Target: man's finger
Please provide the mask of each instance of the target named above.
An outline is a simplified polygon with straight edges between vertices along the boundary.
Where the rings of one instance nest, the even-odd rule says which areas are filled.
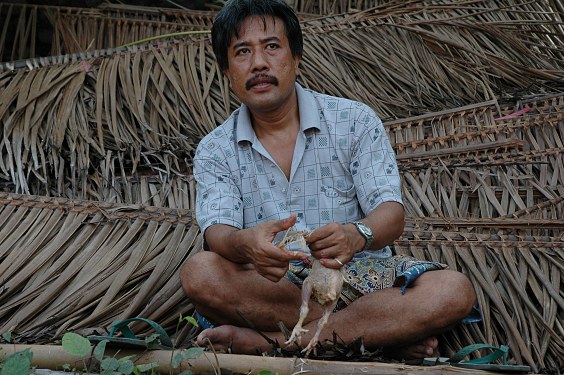
[[[277,229],[276,232],[278,232],[289,229],[290,228],[295,225],[297,219],[295,214],[291,214],[288,218],[277,221],[276,224]]]
[[[308,257],[307,254],[301,251],[291,251],[291,256],[290,260],[304,260]]]

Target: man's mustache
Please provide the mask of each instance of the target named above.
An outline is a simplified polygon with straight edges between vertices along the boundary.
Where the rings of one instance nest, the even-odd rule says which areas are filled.
[[[259,74],[251,78],[247,81],[245,86],[246,90],[250,90],[254,85],[261,83],[267,83],[272,84],[277,86],[278,84],[278,79],[275,77],[270,75],[264,74]]]

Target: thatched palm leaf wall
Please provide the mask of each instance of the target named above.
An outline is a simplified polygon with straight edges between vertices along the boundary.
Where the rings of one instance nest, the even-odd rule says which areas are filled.
[[[3,26],[0,30],[0,61],[10,61],[47,56],[55,56],[113,48],[150,37],[188,31],[206,30],[211,28],[214,13],[201,11],[188,11],[129,6],[114,6],[110,4],[97,8],[58,7],[54,6],[0,3],[0,16]]]
[[[446,343],[453,352],[470,342],[485,342],[510,345],[513,356],[527,363],[536,363],[539,368],[562,368],[564,355],[562,317],[564,306],[564,299],[560,290],[564,277],[564,241],[562,236],[557,237],[503,234],[504,230],[500,230],[498,234],[474,234],[475,229],[462,223],[451,224],[447,221],[435,227],[426,223],[424,219],[413,228],[408,229],[394,245],[397,252],[447,263],[450,268],[459,270],[468,275],[477,288],[479,305],[485,322],[478,324],[462,325],[446,336]],[[560,220],[558,230],[561,234],[564,226]],[[490,225],[496,225],[495,221],[490,221]]]
[[[387,123],[391,138],[403,142],[395,142],[397,156],[404,181],[404,196],[409,203],[407,212],[415,216],[478,217],[504,217],[547,201],[564,197],[564,139],[562,116],[563,95],[525,103],[525,109],[495,119],[490,106],[474,106]],[[545,212],[544,218],[561,218],[564,212],[560,211]]]
[[[443,262],[468,274],[477,288],[485,323],[460,327],[446,337],[447,351],[475,342],[511,345],[514,360],[553,370],[564,367],[563,293],[564,141],[564,40],[558,2],[490,2],[462,1],[437,3],[392,1],[382,5],[367,1],[326,1],[301,11],[337,13],[339,9],[377,7],[369,10],[318,17],[303,15],[305,46],[300,82],[314,89],[367,102],[383,117],[400,166],[408,224],[403,237],[395,243],[396,251]],[[0,64],[0,189],[7,192],[0,199],[0,272],[5,278],[0,288],[0,330],[14,330],[19,341],[52,340],[68,329],[93,329],[125,316],[146,315],[173,330],[180,312],[191,313],[189,301],[184,301],[176,273],[182,260],[202,247],[190,212],[171,208],[193,208],[194,196],[191,157],[200,138],[223,121],[239,103],[216,66],[207,35],[116,50],[110,44],[165,30],[183,18],[193,31],[207,27],[208,15],[196,12],[132,10],[112,6],[92,13],[48,7],[43,8],[68,24],[60,23],[59,47],[78,54]],[[75,199],[19,196],[13,192]],[[167,277],[156,281],[157,271],[166,273]]]
[[[103,202],[81,201],[2,193],[0,197],[0,269],[3,278],[0,294],[0,332],[15,332],[20,342],[49,342],[68,330],[98,329],[102,333],[113,321],[139,315],[158,321],[171,330],[176,326],[180,314],[190,312],[191,306],[182,294],[177,269],[192,252],[201,250],[202,244],[197,226],[193,225],[192,211],[133,206],[117,206]],[[23,251],[12,251],[16,248]]]
[[[107,188],[118,189],[116,178],[126,181],[145,165],[162,172],[167,179],[185,175],[190,166],[190,156],[200,137],[220,123],[237,104],[215,64],[207,36],[200,39],[158,48],[152,46],[93,58],[78,58],[80,63],[62,65],[35,61],[37,69],[6,69],[0,76],[1,95],[0,118],[6,125],[1,169],[13,186],[7,188],[14,191],[45,195],[51,194],[82,198],[109,199]],[[305,23],[306,48],[300,81],[311,88],[368,102],[384,118],[395,118],[494,98],[496,92],[561,89],[564,69],[556,70],[557,58],[535,51],[509,54],[511,44],[495,45],[481,42],[485,37],[494,38],[503,27],[514,27],[514,21],[462,28],[443,28],[435,25],[446,13],[431,9],[423,19],[420,11],[403,8],[401,12],[355,13],[348,16],[328,17]],[[464,54],[454,55],[447,61],[444,52],[452,49],[453,41],[463,47]],[[438,45],[444,46],[437,55],[433,48]],[[479,14],[494,13],[494,9],[485,9]],[[543,45],[544,41],[539,37],[536,44]],[[474,17],[469,13],[465,19]]]

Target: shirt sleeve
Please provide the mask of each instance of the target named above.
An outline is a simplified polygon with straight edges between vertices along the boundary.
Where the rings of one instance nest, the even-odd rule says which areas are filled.
[[[233,161],[235,157],[233,150],[225,139],[220,136],[219,132],[212,132],[202,140],[198,146],[194,160],[194,175],[196,182],[196,218],[203,233],[210,226],[216,224],[226,224],[241,229],[243,225],[242,197],[236,181],[238,177],[238,171],[233,169]]]
[[[394,152],[382,122],[370,107],[364,105],[358,108],[355,118],[355,132],[357,136],[353,148],[351,162],[351,169],[360,205],[366,215],[384,202],[396,202],[403,204],[401,193],[401,182]]]

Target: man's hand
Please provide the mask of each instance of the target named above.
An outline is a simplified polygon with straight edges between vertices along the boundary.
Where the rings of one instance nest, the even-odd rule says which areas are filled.
[[[306,241],[311,251],[313,257],[319,259],[321,264],[328,268],[338,269],[344,264],[351,260],[356,251],[353,239],[355,239],[355,233],[350,231],[357,231],[353,224],[345,224],[331,223],[315,229],[307,238]]]
[[[280,280],[285,274],[289,267],[290,260],[306,260],[307,254],[300,252],[290,251],[277,247],[272,243],[277,233],[287,230],[295,224],[296,220],[296,216],[292,215],[286,219],[266,222],[246,230],[243,250],[248,258],[249,262],[253,264],[257,272],[269,280],[276,282]]]
[[[306,253],[290,251],[277,247],[272,243],[277,233],[291,228],[296,223],[296,215],[291,215],[288,219],[269,221],[251,228],[240,230],[227,225],[217,224],[210,227],[205,231],[206,239],[211,250],[234,262],[251,264],[259,274],[272,281],[277,282],[283,277],[288,269],[290,260],[304,260],[308,257]]]
[[[364,248],[366,241],[353,224],[345,224],[331,223],[315,229],[306,240],[313,256],[320,260],[321,264],[328,268],[333,268],[337,269],[352,259],[356,252]],[[400,203],[392,202],[384,202],[366,216],[362,221],[371,228],[374,236],[371,247],[371,249],[381,249],[390,244],[402,234],[404,226],[404,211],[403,207]]]

